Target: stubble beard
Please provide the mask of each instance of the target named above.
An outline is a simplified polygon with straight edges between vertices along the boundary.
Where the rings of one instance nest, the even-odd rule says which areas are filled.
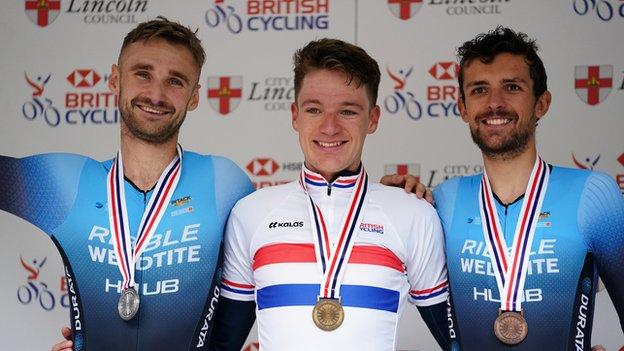
[[[163,144],[169,141],[177,135],[180,128],[186,117],[186,110],[179,112],[183,115],[176,119],[176,111],[171,107],[161,102],[157,104],[153,104],[149,99],[145,98],[135,97],[128,104],[120,100],[119,108],[122,120],[122,121],[128,130],[134,137],[152,144]],[[173,111],[172,116],[168,117],[171,121],[155,130],[148,130],[139,123],[138,119],[132,110],[135,103],[139,101],[157,107],[165,107],[172,108]],[[120,97],[122,95],[120,90]]]
[[[495,144],[488,143],[486,137],[482,135],[478,127],[470,128],[471,136],[474,142],[488,158],[500,160],[509,160],[517,157],[527,150],[530,141],[533,137],[535,133],[535,126],[537,119],[534,115],[530,122],[524,126],[519,126],[513,130],[500,141]],[[515,121],[519,121],[517,113],[505,110],[498,110],[496,111],[491,111],[478,115],[476,119],[478,121],[484,117],[491,117],[495,116],[503,118],[512,118],[511,124]]]

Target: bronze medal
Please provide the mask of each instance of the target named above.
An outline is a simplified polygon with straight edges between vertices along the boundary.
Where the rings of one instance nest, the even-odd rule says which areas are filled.
[[[336,299],[320,298],[313,308],[312,315],[313,320],[317,327],[325,331],[332,331],[340,327],[344,319],[344,311],[339,301]]]
[[[524,317],[522,312],[506,311],[499,311],[499,314],[494,323],[494,333],[499,340],[505,344],[510,345],[515,345],[521,343],[526,337],[528,333],[528,325]]]
[[[138,294],[136,290],[132,288],[124,289],[119,299],[117,308],[119,314],[122,319],[128,321],[132,319],[137,313],[139,309],[140,299]]]

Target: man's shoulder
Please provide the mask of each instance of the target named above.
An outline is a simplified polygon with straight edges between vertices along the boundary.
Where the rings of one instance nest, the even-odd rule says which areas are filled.
[[[257,190],[238,201],[233,211],[238,214],[259,213],[268,213],[288,198],[290,194],[297,190],[298,184],[295,180],[294,182],[274,186],[266,187]]]
[[[414,194],[405,192],[403,188],[388,186],[377,183],[371,183],[370,187],[371,193],[371,199],[382,207],[382,209],[393,217],[413,216],[416,215],[422,216],[437,215],[435,209],[426,200],[417,198]]]

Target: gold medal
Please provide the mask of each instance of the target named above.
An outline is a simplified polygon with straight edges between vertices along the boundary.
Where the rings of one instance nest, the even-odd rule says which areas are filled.
[[[494,332],[497,338],[502,342],[508,345],[515,345],[521,343],[526,337],[528,333],[528,325],[524,317],[522,312],[506,311],[502,312],[499,308],[499,314],[494,323]]]
[[[325,331],[332,331],[340,327],[344,319],[344,311],[339,301],[336,299],[320,298],[313,308],[312,315],[313,320],[317,327]]]

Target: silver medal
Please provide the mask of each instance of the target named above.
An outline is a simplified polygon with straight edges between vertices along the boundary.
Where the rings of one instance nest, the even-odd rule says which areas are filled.
[[[122,319],[128,321],[132,319],[137,313],[139,309],[140,300],[139,295],[133,287],[128,289],[124,289],[119,299],[118,304],[118,313]]]

